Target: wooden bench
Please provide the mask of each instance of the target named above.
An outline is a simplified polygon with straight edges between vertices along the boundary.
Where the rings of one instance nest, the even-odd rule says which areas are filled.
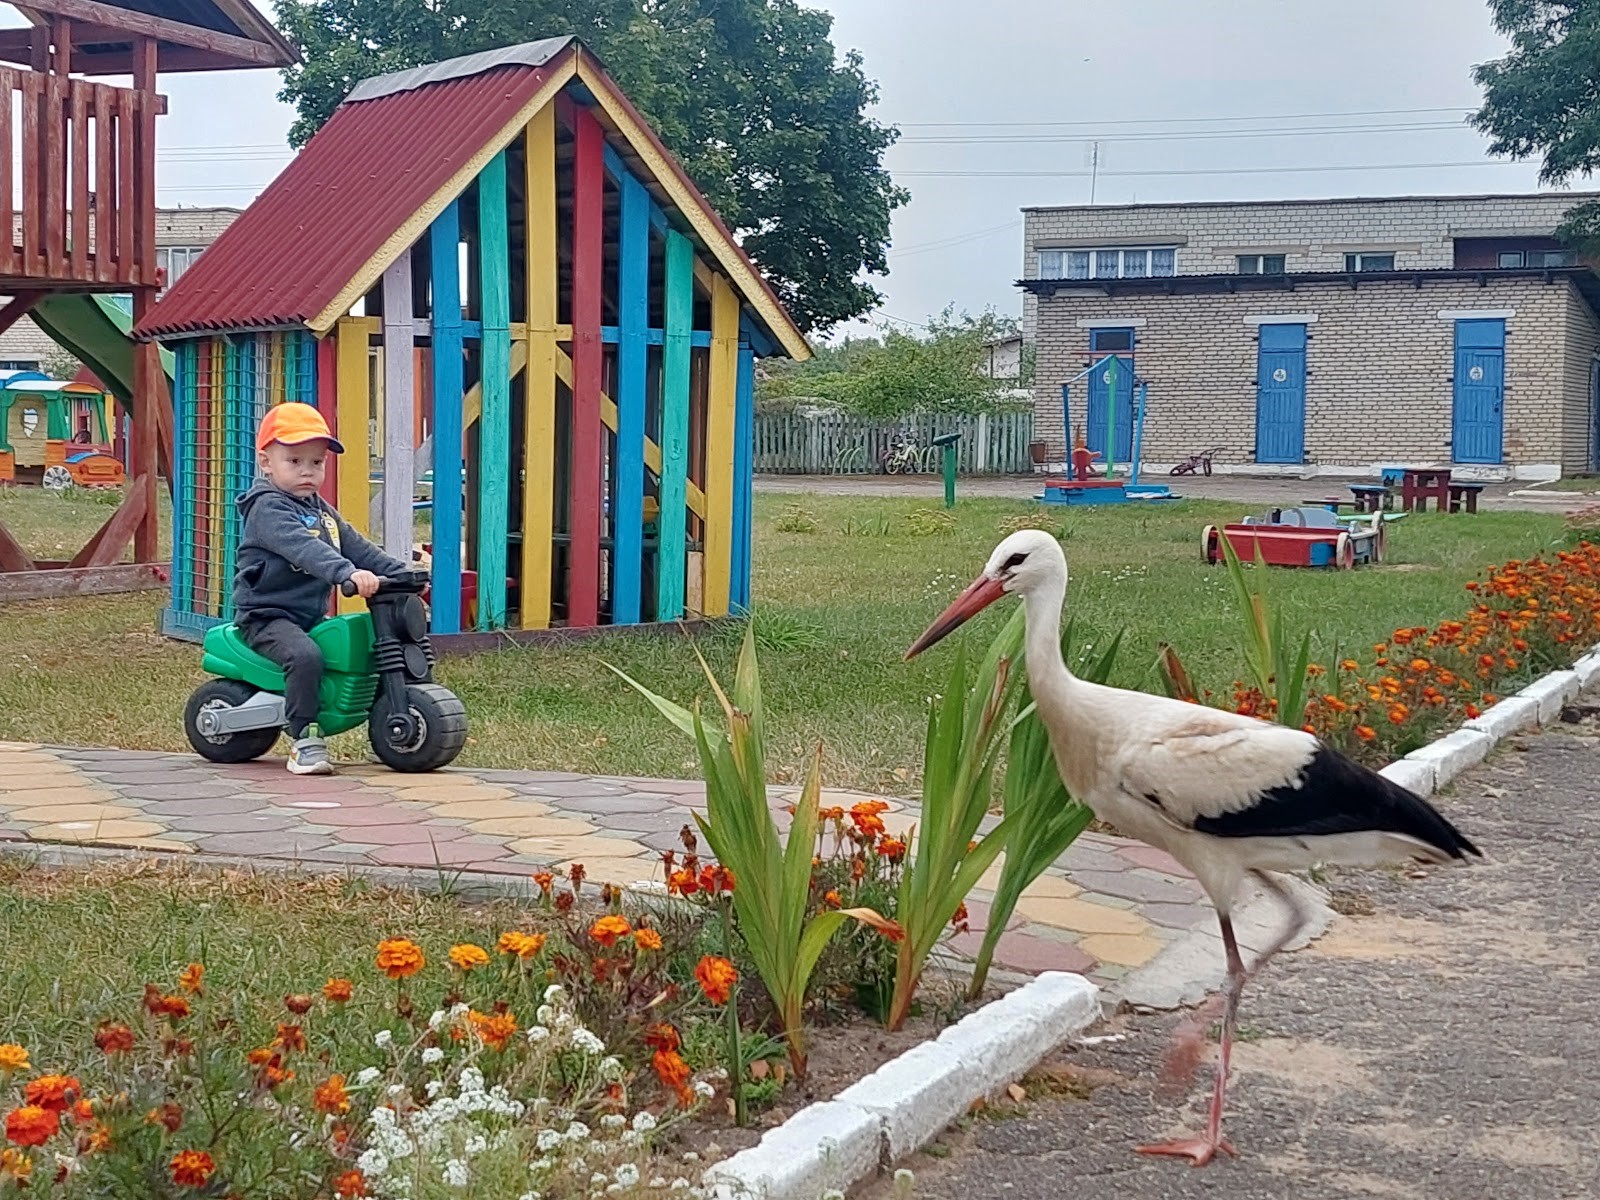
[[[1390,508],[1392,493],[1388,487],[1380,484],[1375,485],[1347,485],[1355,498],[1354,503],[1358,512],[1377,512]]]
[[[1455,513],[1465,510],[1468,514],[1477,512],[1478,497],[1486,485],[1451,481],[1448,485],[1449,489],[1448,512]]]

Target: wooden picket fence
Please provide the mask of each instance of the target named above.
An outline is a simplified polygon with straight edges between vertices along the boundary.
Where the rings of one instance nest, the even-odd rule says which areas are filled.
[[[880,472],[880,459],[897,434],[913,444],[916,471],[929,473],[939,471],[941,450],[933,445],[933,438],[958,431],[958,471],[964,475],[1027,474],[1033,469],[1028,446],[1032,439],[1032,413],[1026,410],[971,415],[919,414],[894,422],[881,422],[846,413],[757,412],[754,424],[754,471],[759,474],[855,474]]]

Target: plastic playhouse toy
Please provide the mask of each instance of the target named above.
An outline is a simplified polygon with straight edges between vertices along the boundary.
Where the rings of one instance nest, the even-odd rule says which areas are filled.
[[[458,755],[467,736],[467,717],[459,697],[432,680],[433,653],[427,635],[427,616],[420,594],[430,581],[426,572],[413,571],[404,576],[385,578],[365,611],[325,619],[310,632],[326,658],[318,723],[325,734],[334,735],[366,722],[372,747],[380,760],[398,772],[424,772],[443,767]],[[234,624],[212,626],[204,640],[203,668],[220,677],[201,685],[191,696],[185,709],[185,731],[195,751],[212,762],[237,763],[258,758],[273,746],[284,726],[283,674],[276,665],[248,647]],[[346,583],[341,590],[351,596],[355,588]]]
[[[1213,565],[1223,558],[1220,539],[1224,534],[1242,562],[1254,561],[1258,554],[1265,563],[1278,566],[1352,568],[1359,563],[1381,563],[1386,555],[1387,527],[1379,514],[1344,518],[1318,506],[1275,510],[1225,526],[1222,531],[1208,524],[1202,532],[1202,548],[1205,561]]]
[[[49,490],[61,490],[70,486],[120,488],[126,480],[124,465],[114,452],[115,415],[110,397],[97,389],[83,384],[58,382],[35,372],[11,372],[0,379],[0,482],[34,482]]]

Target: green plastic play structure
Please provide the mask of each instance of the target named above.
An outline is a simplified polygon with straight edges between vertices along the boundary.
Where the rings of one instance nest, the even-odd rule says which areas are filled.
[[[127,297],[92,294],[55,294],[39,299],[29,312],[30,318],[53,340],[86,365],[123,404],[131,407],[133,399],[134,342],[131,338],[132,316]],[[173,354],[169,351],[161,350],[162,368],[170,384],[173,376]]]

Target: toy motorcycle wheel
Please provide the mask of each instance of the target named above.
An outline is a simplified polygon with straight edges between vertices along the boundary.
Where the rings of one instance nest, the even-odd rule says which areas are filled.
[[[231,733],[210,734],[203,732],[205,714],[243,704],[256,694],[257,689],[241,681],[226,679],[214,679],[200,686],[190,697],[185,707],[184,726],[186,735],[193,749],[204,758],[215,763],[234,764],[254,760],[269,751],[277,741],[280,732],[277,728],[257,729]]]
[[[370,742],[378,758],[393,770],[411,773],[431,771],[447,765],[458,755],[466,740],[467,718],[464,706],[456,695],[440,685],[419,683],[406,686],[406,712],[394,712],[381,692],[373,708],[369,722]]]

